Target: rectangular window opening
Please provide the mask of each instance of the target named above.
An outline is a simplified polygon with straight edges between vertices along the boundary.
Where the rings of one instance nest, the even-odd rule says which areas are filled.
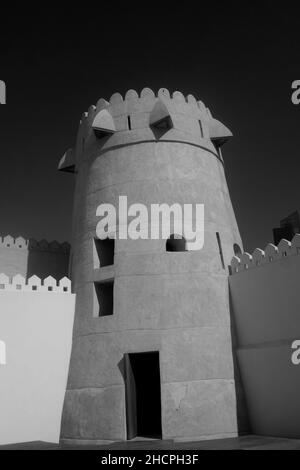
[[[96,257],[94,265],[95,268],[99,268],[111,265],[115,264],[114,263],[115,240],[115,239],[111,238],[107,238],[103,240],[98,239],[94,239],[95,251],[95,255]]]
[[[113,315],[113,299],[114,283],[113,279],[108,281],[96,282],[94,284],[95,293],[94,312],[94,317],[100,317]]]
[[[130,131],[131,129],[131,117],[129,116],[127,116],[128,128]]]

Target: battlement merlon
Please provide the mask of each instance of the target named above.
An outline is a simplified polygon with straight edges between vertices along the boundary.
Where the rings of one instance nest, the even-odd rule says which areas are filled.
[[[0,273],[0,292],[13,292],[11,291],[20,292],[37,292],[60,293],[67,293],[71,294],[71,281],[68,277],[64,277],[57,281],[56,279],[51,276],[49,276],[42,281],[42,279],[35,275],[31,276],[27,281],[22,275],[18,274],[14,276],[10,277],[4,273]]]
[[[271,243],[263,250],[256,248],[252,254],[246,252],[232,258],[231,265],[231,275],[232,275],[257,267],[266,265],[289,256],[296,255],[300,255],[300,234],[296,234],[293,238],[291,242],[287,240],[283,239],[279,242],[278,247]]]
[[[70,246],[69,242],[59,243],[56,241],[48,242],[45,240],[38,241],[32,238],[28,240],[20,236],[15,238],[9,235],[2,237],[0,235],[0,248],[24,249],[30,251],[38,251],[43,252],[41,251],[56,253],[70,253]]]
[[[161,88],[156,95],[150,88],[144,88],[139,96],[135,90],[128,90],[124,98],[118,93],[113,94],[108,102],[102,98],[98,101],[96,106],[91,106],[87,112],[83,114],[80,124],[75,147],[68,150],[59,162],[58,170],[74,173],[78,164],[89,147],[97,142],[102,153],[116,146],[135,144],[139,142],[158,141],[157,135],[153,131],[153,125],[169,117],[169,128],[159,137],[159,141],[174,141],[188,143],[202,147],[219,157],[216,147],[221,147],[232,135],[231,131],[219,121],[213,118],[209,110],[201,101],[197,101],[194,96],[190,94],[185,98],[181,92],[175,91],[171,96],[167,89]]]

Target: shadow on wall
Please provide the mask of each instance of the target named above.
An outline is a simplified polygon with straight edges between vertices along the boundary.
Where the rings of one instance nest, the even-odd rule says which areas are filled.
[[[12,236],[8,235],[4,237],[0,237],[0,273],[4,273],[10,277],[13,277],[19,274],[28,280],[31,276],[35,275],[42,279],[51,276],[58,280],[64,277],[69,277],[69,266],[70,246],[68,242],[60,243],[56,241],[48,242],[46,240],[38,241],[33,239],[27,240],[22,237],[13,238]]]
[[[234,369],[234,373],[236,393],[237,411],[237,416],[238,434],[240,435],[251,434],[251,427],[249,418],[249,414],[246,400],[246,396],[243,383],[237,356],[238,342],[232,300],[232,298],[229,285],[229,296],[230,312],[231,326],[232,348],[233,361]]]
[[[35,246],[34,242],[29,242],[27,263],[26,276],[27,279],[34,275],[35,275],[41,278],[45,278],[51,276],[56,279],[60,279],[64,277],[68,277],[69,273],[69,259],[70,251],[67,245],[64,250],[57,249],[55,250],[47,249],[46,247],[42,248]]]

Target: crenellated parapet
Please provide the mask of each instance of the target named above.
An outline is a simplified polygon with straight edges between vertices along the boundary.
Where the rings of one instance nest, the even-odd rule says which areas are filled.
[[[114,93],[108,101],[102,98],[98,100],[97,104],[91,106],[82,116],[80,123],[75,147],[67,151],[61,159],[59,165],[59,170],[70,172],[75,172],[79,161],[87,148],[96,142],[101,145],[101,150],[106,150],[115,146],[137,143],[139,141],[152,141],[163,140],[180,141],[202,146],[212,152],[218,154],[215,147],[222,145],[233,135],[227,127],[213,117],[210,111],[203,103],[190,94],[185,97],[181,92],[176,91],[171,94],[166,88],[161,88],[156,94],[149,88],[144,88],[140,94],[134,90],[128,90],[124,97],[119,93]]]
[[[300,254],[300,234],[296,234],[291,242],[287,240],[283,239],[280,242],[277,247],[273,244],[268,244],[264,251],[258,248],[255,249],[252,254],[246,252],[238,256],[233,256],[231,263],[231,275],[257,267],[272,263],[282,259],[286,257]]]
[[[0,238],[0,248],[9,248],[21,250],[25,250],[45,252],[58,253],[69,253],[70,249],[70,244],[66,242],[62,243],[58,243],[57,241],[48,242],[45,240],[38,241],[34,239],[30,239],[28,240],[20,236],[15,238],[9,235]]]
[[[0,273],[0,293],[9,291],[24,292],[36,292],[71,293],[71,281],[66,277],[64,277],[57,282],[52,276],[49,276],[42,281],[38,276],[31,276],[27,281],[23,276],[19,274],[15,276],[10,277],[3,273]]]

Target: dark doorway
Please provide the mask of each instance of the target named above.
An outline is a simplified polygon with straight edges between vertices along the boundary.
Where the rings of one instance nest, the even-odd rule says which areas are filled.
[[[159,352],[146,352],[144,353],[137,353],[125,354],[125,371],[126,395],[127,439],[132,439],[137,436],[141,437],[158,438],[162,438],[161,419],[161,394],[160,379]]]

